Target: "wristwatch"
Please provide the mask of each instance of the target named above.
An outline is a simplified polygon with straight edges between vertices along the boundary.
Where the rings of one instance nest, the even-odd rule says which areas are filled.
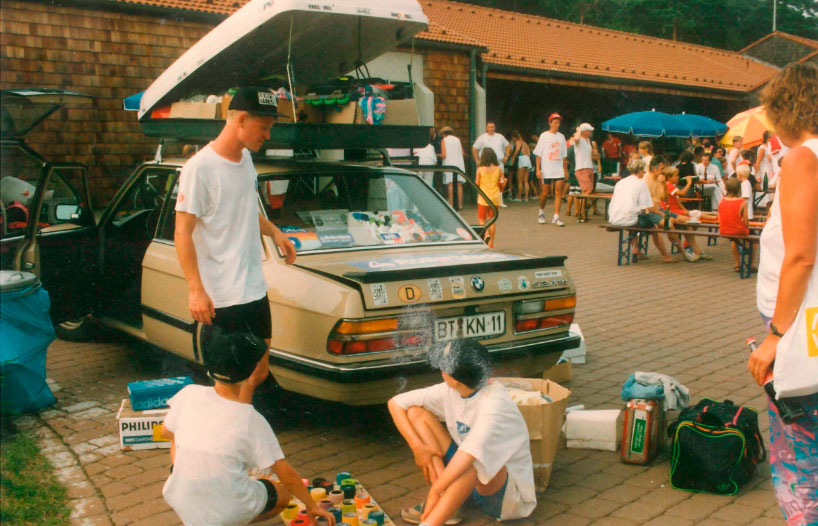
[[[769,330],[771,334],[780,338],[784,336],[784,334],[779,331],[775,325],[771,322],[769,326]]]

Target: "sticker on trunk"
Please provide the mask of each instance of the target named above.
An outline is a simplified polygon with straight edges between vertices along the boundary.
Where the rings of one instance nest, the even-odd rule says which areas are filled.
[[[519,290],[524,291],[526,291],[530,289],[530,283],[527,277],[523,275],[524,276],[518,276],[518,286]]]
[[[548,270],[546,271],[535,271],[535,278],[538,279],[553,278],[562,276],[562,270]]]
[[[433,301],[439,301],[443,299],[443,294],[441,282],[437,277],[432,279],[428,279],[427,281],[429,292],[430,299]]]
[[[512,291],[513,287],[512,283],[509,279],[505,278],[501,278],[498,282],[498,287],[501,293],[508,293]]]
[[[373,302],[375,306],[386,306],[388,303],[388,298],[386,288],[384,283],[378,283],[376,284],[372,284],[370,285],[373,297]]]
[[[457,276],[455,277],[450,277],[449,279],[451,287],[452,296],[456,299],[462,299],[466,297],[465,290],[464,281],[463,277]]]
[[[420,300],[422,293],[420,288],[414,285],[405,285],[399,288],[398,295],[401,300],[406,303],[414,303]]]

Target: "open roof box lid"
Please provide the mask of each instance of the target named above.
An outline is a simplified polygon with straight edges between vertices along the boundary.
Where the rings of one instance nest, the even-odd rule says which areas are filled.
[[[153,110],[184,99],[194,94],[221,94],[233,87],[245,85],[264,85],[264,80],[273,77],[289,78],[286,64],[290,64],[290,85],[302,86],[342,75],[396,47],[427,27],[428,21],[417,0],[381,0],[376,3],[365,0],[338,0],[319,2],[312,0],[251,0],[203,37],[161,74],[142,95],[138,116],[141,121],[150,119]]]
[[[13,89],[0,91],[0,136],[5,139],[10,138],[18,139],[24,136],[36,126],[65,104],[90,104],[93,99],[89,96],[79,93],[65,90],[41,88],[42,89]]]

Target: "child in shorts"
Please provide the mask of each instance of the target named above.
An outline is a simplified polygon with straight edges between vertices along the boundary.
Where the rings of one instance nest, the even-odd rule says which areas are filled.
[[[409,523],[433,526],[457,524],[461,520],[456,512],[469,498],[487,514],[501,520],[528,517],[536,506],[536,499],[528,431],[521,413],[501,383],[488,381],[491,367],[488,351],[475,340],[465,339],[437,345],[429,351],[428,358],[431,365],[441,371],[443,383],[399,394],[389,401],[388,408],[398,430],[406,440],[430,488],[425,503],[402,510],[402,518]]]
[[[490,200],[495,206],[499,206],[501,202],[501,195],[506,183],[502,170],[500,170],[498,160],[495,152],[490,148],[484,148],[480,157],[480,164],[477,170],[476,175],[475,183]],[[477,200],[478,210],[478,221],[480,225],[484,225],[488,219],[494,216],[494,212],[482,195],[478,194]],[[490,248],[494,247],[496,221],[488,229],[484,237]]]
[[[276,437],[267,421],[250,404],[239,401],[242,387],[267,349],[264,340],[249,333],[226,333],[214,326],[209,343],[203,347],[203,360],[209,376],[215,381],[215,386],[188,385],[168,401],[170,408],[162,427],[162,436],[171,440],[171,474],[163,488],[163,496],[186,526],[239,525],[269,519],[279,514],[294,496],[304,503],[313,521],[318,516],[326,518],[330,526],[334,526],[334,517],[315,503],[303,483],[301,477],[286,460]],[[279,480],[272,480],[265,475],[255,479],[248,474],[249,468],[261,468],[262,473],[274,472]]]
[[[741,184],[738,178],[730,178],[725,181],[726,195],[720,202],[718,212],[719,220],[720,234],[725,236],[734,235],[747,236],[749,232],[748,203],[746,199],[741,196]],[[734,261],[734,271],[740,272],[740,255],[738,243],[734,240],[731,240],[731,249]]]

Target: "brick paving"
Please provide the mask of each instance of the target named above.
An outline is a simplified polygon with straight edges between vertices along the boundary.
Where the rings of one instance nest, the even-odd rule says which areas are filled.
[[[767,418],[763,394],[746,371],[745,336],[763,336],[763,328],[755,307],[755,279],[740,280],[732,268],[729,246],[723,241],[708,250],[715,258],[711,262],[663,264],[652,246],[650,260],[622,268],[616,266],[616,235],[598,228],[601,218],[584,225],[566,217],[566,228],[537,225],[535,204],[512,204],[500,214],[496,247],[522,249],[534,255],[565,254],[578,291],[577,319],[588,341],[588,362],[574,367],[570,405],[583,404],[588,408],[620,408],[619,390],[628,374],[638,369],[669,373],[690,388],[693,403],[704,396],[730,400],[759,409],[762,434],[767,437]],[[174,358],[165,358],[135,341],[103,332],[92,344],[55,341],[49,349],[48,376],[59,385],[57,406],[17,420],[18,425],[36,435],[44,453],[51,459],[60,480],[68,487],[74,525],[160,526],[180,524],[160,495],[170,461],[167,450],[119,452],[115,415],[129,381],[185,373],[202,376]],[[689,493],[670,488],[668,450],[649,466],[621,465],[617,453],[563,448],[558,453],[550,485],[532,516],[514,524],[629,526],[754,524],[761,526],[784,523],[771,490],[768,464],[760,464],[756,478],[733,497]],[[276,431],[286,455],[303,477],[326,476],[340,470],[350,471],[367,486],[389,515],[397,519],[401,508],[424,498],[424,482],[383,407],[355,408],[320,403],[298,396],[283,396]],[[470,510],[465,516],[469,524],[486,525],[493,522]]]

